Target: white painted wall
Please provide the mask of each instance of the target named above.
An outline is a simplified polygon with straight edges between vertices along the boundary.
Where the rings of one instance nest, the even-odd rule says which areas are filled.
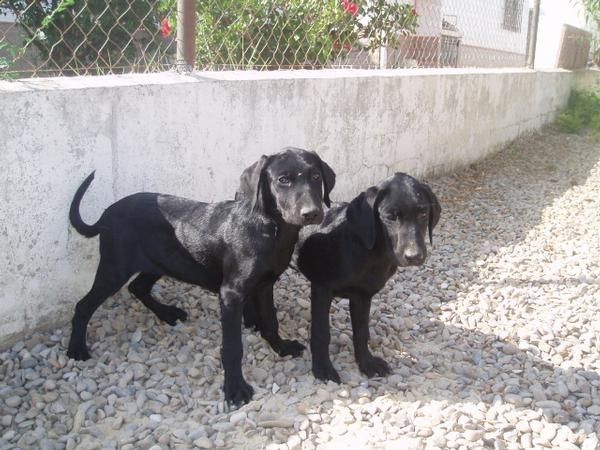
[[[93,222],[109,204],[130,193],[144,190],[165,192],[208,201],[233,197],[241,171],[264,153],[271,153],[288,144],[315,150],[337,171],[338,179],[332,198],[345,201],[393,172],[402,170],[418,176],[451,170],[477,160],[518,135],[550,121],[566,101],[573,76],[567,71],[534,72],[525,70],[430,70],[409,71],[310,71],[257,73],[253,72],[199,73],[193,76],[166,74],[0,81],[0,168],[0,191],[0,345],[35,328],[69,320],[75,303],[90,289],[97,259],[97,239],[85,239],[69,227],[67,216],[72,195],[85,176],[96,169],[96,179],[82,202],[83,219]]]
[[[419,15],[418,26],[416,34],[426,36],[439,36],[441,31],[442,23],[442,0],[412,0],[416,10]]]
[[[505,0],[442,0],[442,14],[447,15],[455,15],[457,28],[463,33],[462,44],[467,45],[525,54],[528,24],[528,1],[524,2],[521,24],[521,30],[517,32],[504,29],[503,25]]]
[[[16,21],[16,16],[10,11],[6,9],[0,9],[0,22],[5,22],[12,23]]]

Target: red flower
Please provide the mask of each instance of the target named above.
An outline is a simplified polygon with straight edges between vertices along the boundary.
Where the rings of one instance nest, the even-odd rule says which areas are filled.
[[[333,48],[334,50],[338,50],[343,49],[344,51],[348,51],[352,50],[352,46],[349,42],[345,42],[342,44],[337,40],[333,42]]]
[[[165,38],[169,37],[172,31],[172,27],[167,18],[163,18],[160,24],[160,30],[162,34],[163,38]]]
[[[415,8],[412,8],[411,12],[413,16],[418,16],[418,14]]]
[[[345,11],[354,16],[358,16],[359,9],[358,5],[349,0],[342,0],[342,5]]]

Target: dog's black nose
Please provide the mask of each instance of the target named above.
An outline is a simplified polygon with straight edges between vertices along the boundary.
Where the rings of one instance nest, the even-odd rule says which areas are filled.
[[[407,249],[404,254],[404,257],[409,264],[417,265],[422,263],[424,260],[425,256],[423,252],[417,249],[413,248],[411,249]]]
[[[300,211],[301,216],[306,224],[317,224],[321,222],[323,217],[323,213],[321,209],[308,207],[303,207]]]

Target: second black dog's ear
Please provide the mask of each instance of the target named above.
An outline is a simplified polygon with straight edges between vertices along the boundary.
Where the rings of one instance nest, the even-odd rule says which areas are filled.
[[[430,206],[429,207],[429,219],[428,226],[429,230],[430,244],[432,244],[432,231],[435,227],[439,221],[441,213],[441,207],[437,198],[428,184],[421,183],[421,185],[428,198]]]
[[[335,173],[331,167],[325,162],[319,158],[321,167],[324,194],[323,201],[328,208],[331,204],[329,195],[335,185],[336,177]]]
[[[376,213],[375,206],[378,190],[376,187],[370,187],[367,191],[362,193],[351,201],[346,210],[346,217],[349,227],[360,239],[365,246],[370,250],[374,248],[376,236]]]
[[[245,198],[251,202],[252,210],[258,207],[262,207],[262,185],[266,182],[265,173],[265,169],[269,159],[267,155],[262,155],[260,159],[245,169],[240,177],[240,186],[234,198],[238,200]]]

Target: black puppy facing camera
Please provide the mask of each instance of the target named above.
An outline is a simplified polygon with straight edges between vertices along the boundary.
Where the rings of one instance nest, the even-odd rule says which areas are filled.
[[[422,265],[427,255],[425,239],[428,229],[431,242],[432,231],[439,221],[441,207],[430,187],[403,173],[397,173],[375,186],[371,187],[347,204],[336,205],[327,211],[325,218],[320,225],[306,227],[301,231],[297,249],[297,267],[311,282],[311,345],[313,373],[315,377],[340,383],[340,378],[329,357],[330,330],[329,313],[332,297],[349,298],[355,357],[360,370],[369,377],[387,375],[390,371],[388,364],[382,359],[371,354],[368,347],[369,333],[369,315],[372,298],[394,274],[398,267]]]
[[[80,360],[91,358],[86,343],[87,324],[96,309],[127,282],[132,275],[139,274],[128,286],[131,292],[161,320],[171,324],[188,317],[182,309],[158,302],[151,295],[151,287],[164,275],[208,289],[220,295],[222,334],[222,361],[225,373],[223,389],[227,403],[239,404],[248,402],[254,393],[252,387],[245,382],[241,366],[242,353],[241,322],[244,300],[251,298],[265,286],[271,286],[288,266],[301,226],[319,223],[323,216],[322,202],[329,204],[329,194],[335,183],[335,173],[315,153],[291,147],[273,155],[265,156],[244,171],[242,179],[249,195],[231,201],[204,203],[158,193],[139,193],[123,198],[107,208],[94,225],[83,223],[79,213],[81,199],[94,177],[93,172],[77,190],[70,207],[70,222],[77,231],[87,237],[99,236],[100,261],[91,290],[77,303],[72,321],[72,332],[67,353],[69,357]],[[280,355],[299,355],[304,348],[300,343],[281,339],[276,332],[264,337]],[[261,311],[267,318],[272,312]]]

